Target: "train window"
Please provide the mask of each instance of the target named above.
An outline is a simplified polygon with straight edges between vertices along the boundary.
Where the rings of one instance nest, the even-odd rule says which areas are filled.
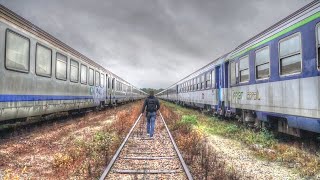
[[[6,68],[11,70],[23,72],[29,72],[30,56],[30,41],[29,39],[10,30],[6,30],[6,40],[5,65]]]
[[[205,87],[205,77],[204,73],[201,77],[201,89],[204,89]]]
[[[76,61],[72,59],[71,58],[70,65],[70,81],[73,82],[79,82],[79,63]]]
[[[108,78],[108,83],[107,86],[109,90],[111,86],[111,81],[109,76]]]
[[[51,77],[52,71],[52,50],[42,45],[37,43],[36,48],[36,74],[41,76],[50,77]]]
[[[112,87],[111,85],[112,89],[114,89],[115,83],[115,78],[113,78],[112,81]]]
[[[270,71],[270,53],[269,46],[267,46],[263,48],[256,51],[255,63],[256,79],[264,79],[269,77]]]
[[[201,88],[201,82],[200,75],[197,79],[197,90],[200,90]]]
[[[56,78],[62,80],[67,80],[67,56],[60,54],[61,53],[56,53]]]
[[[248,56],[243,56],[245,57],[240,58],[239,62],[240,64],[239,66],[240,82],[245,82],[249,81],[249,56],[247,55]]]
[[[236,63],[235,62],[231,62],[230,67],[230,79],[231,85],[237,84],[236,83]]]
[[[296,34],[292,35],[280,41],[279,45],[280,65],[280,74],[283,75],[293,74],[301,72],[301,61],[302,63],[301,56],[301,41],[300,32]]]
[[[104,76],[105,78],[104,74],[101,73],[101,77],[100,84],[101,87],[104,87],[104,81],[105,83]]]
[[[91,86],[95,85],[94,84],[94,70],[91,68],[89,68],[89,79],[88,84]]]
[[[81,66],[81,70],[80,77],[81,78],[80,82],[83,84],[87,84],[87,66],[82,64]]]
[[[95,84],[96,86],[100,86],[100,74],[97,70],[95,73]]]
[[[317,52],[318,54],[317,53],[318,57],[318,69],[320,69],[320,24],[318,24],[317,27]]]
[[[196,90],[196,78],[194,78],[193,81],[193,90]]]
[[[211,73],[209,72],[207,72],[206,77],[206,88],[210,88],[211,86]]]
[[[211,71],[211,78],[212,82],[210,83],[212,83],[212,87],[215,88],[215,71],[213,71],[215,70]]]

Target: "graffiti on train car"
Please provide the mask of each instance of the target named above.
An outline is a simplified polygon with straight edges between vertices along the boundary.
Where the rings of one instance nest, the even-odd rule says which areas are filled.
[[[243,95],[243,92],[239,91],[233,91],[232,94],[232,99],[237,100],[241,100]]]
[[[257,92],[247,92],[247,100],[260,100],[259,91],[255,91]]]
[[[259,91],[254,91],[256,92],[248,91],[250,92],[246,92],[246,100],[260,100],[260,98]],[[244,92],[242,91],[232,91],[232,98],[235,100],[241,100],[243,98]]]

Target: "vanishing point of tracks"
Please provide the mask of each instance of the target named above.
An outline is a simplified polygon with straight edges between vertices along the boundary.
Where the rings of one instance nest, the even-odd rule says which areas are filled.
[[[146,133],[146,118],[141,113],[138,118],[108,165],[100,179],[100,180],[107,179],[189,179],[193,179],[177,147],[161,114],[157,116],[154,136],[153,140],[149,138]]]

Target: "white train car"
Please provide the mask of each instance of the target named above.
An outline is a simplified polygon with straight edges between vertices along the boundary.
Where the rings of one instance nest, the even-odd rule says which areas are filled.
[[[0,100],[0,121],[45,115],[63,111],[78,111],[85,108],[100,107],[119,102],[123,103],[132,100],[131,85],[125,81],[101,66],[24,19],[0,4]],[[135,99],[143,97],[142,95]]]

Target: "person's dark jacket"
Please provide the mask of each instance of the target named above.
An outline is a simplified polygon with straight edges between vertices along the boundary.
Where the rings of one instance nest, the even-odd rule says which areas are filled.
[[[159,110],[160,109],[160,105],[159,101],[156,97],[152,96],[148,96],[144,102],[143,107],[141,113],[144,113],[145,109],[147,112],[155,112]],[[151,99],[155,100],[156,104],[156,110],[152,110],[148,109],[148,105],[150,100],[153,100]]]

